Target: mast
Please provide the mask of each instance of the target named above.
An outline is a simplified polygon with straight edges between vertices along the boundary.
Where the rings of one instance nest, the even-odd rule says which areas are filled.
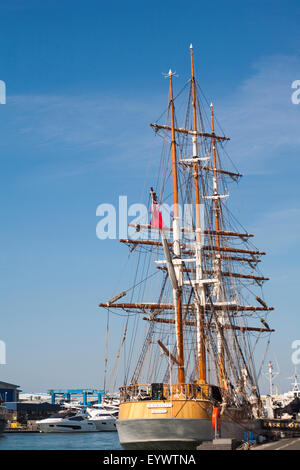
[[[213,164],[213,187],[214,197],[213,201],[214,205],[214,214],[216,237],[216,249],[217,253],[216,260],[217,278],[218,276],[219,285],[217,293],[217,301],[220,301],[221,287],[221,267],[220,244],[220,203],[218,190],[217,177],[217,165],[216,142],[214,128],[214,113],[213,106],[212,102],[210,106],[211,110],[211,116],[212,142]],[[217,347],[218,349],[218,366],[219,382],[220,386],[226,388],[225,371],[224,348],[222,336],[220,330],[218,333]],[[221,326],[224,322],[224,314],[221,313],[220,318]]]
[[[273,376],[273,366],[271,361],[269,361],[269,382],[270,396],[272,396],[273,392],[273,382],[272,384]]]
[[[176,151],[175,128],[174,106],[173,95],[172,76],[174,75],[170,69],[168,74],[169,78],[170,105],[171,121],[171,139],[172,161],[172,170],[173,192],[174,209],[173,228],[173,249],[175,260],[181,263],[180,258],[181,258],[180,249],[180,225],[178,197],[177,161]],[[175,312],[175,322],[176,330],[177,350],[178,372],[178,382],[183,384],[185,380],[184,365],[183,338],[182,304],[181,282],[181,268],[180,264],[174,263],[179,289],[173,289],[173,300]]]
[[[214,135],[214,115],[213,106],[212,102],[210,106],[211,110],[211,115],[212,135],[213,135],[212,139],[213,161],[213,189],[215,198],[214,201],[214,216],[215,220],[216,242],[216,247],[219,248],[220,246],[220,239],[219,235],[220,229],[219,215],[220,211],[219,205],[217,179],[217,172],[216,149],[216,141]],[[218,250],[217,262],[220,271],[221,268],[220,265],[220,254]]]
[[[198,176],[198,163],[197,159],[198,155],[197,136],[197,102],[196,87],[194,71],[193,48],[192,44],[190,45],[191,65],[192,99],[193,115],[193,127],[194,135],[192,136],[193,146],[193,158],[195,158],[195,162],[193,166],[194,187],[195,193],[196,231],[196,280],[201,280],[203,275],[202,268],[202,243],[200,207],[199,179]],[[205,343],[204,322],[205,300],[205,290],[204,286],[199,284],[198,287],[199,300],[196,299],[197,317],[197,335],[198,357],[199,379],[200,382],[206,382],[206,354]],[[202,308],[200,312],[199,301],[200,300]]]

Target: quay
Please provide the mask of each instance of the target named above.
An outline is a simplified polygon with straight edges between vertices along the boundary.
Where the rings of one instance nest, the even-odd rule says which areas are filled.
[[[251,432],[245,432],[243,441],[239,441],[235,439],[219,437],[211,441],[205,441],[197,447],[197,451],[214,450],[282,450],[300,450],[300,421],[291,419],[262,419],[260,423],[261,427],[261,434],[256,440]]]
[[[265,451],[290,450],[300,450],[300,438],[298,437],[296,438],[280,438],[274,441],[267,441],[261,444],[256,444],[250,445],[250,443],[245,442],[243,443],[239,442],[234,439],[216,439],[212,441],[201,444],[197,449],[199,451],[218,451],[218,450],[222,451],[227,450],[231,451],[238,450]]]
[[[79,388],[75,389],[62,389],[50,390],[46,393],[22,393],[18,385],[0,381],[0,404],[5,406],[7,414],[7,425],[4,432],[9,433],[36,433],[40,432],[36,422],[43,419],[47,418],[53,414],[63,410],[66,404],[71,407],[82,406],[86,406],[94,404],[101,404],[104,390]]]
[[[281,439],[277,441],[273,442],[268,442],[264,444],[257,446],[252,447],[251,450],[256,451],[260,451],[264,450],[268,451],[289,450],[300,450],[300,439],[299,437],[297,438],[291,438]]]

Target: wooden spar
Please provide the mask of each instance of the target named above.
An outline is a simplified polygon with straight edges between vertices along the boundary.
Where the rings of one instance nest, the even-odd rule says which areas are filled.
[[[251,279],[259,281],[267,281],[270,279],[268,278],[262,277],[260,276],[246,275],[238,273],[233,273],[220,271],[222,272],[220,274],[223,276],[234,277],[238,278]],[[204,272],[207,274],[214,274],[213,271],[208,271],[210,270]]]
[[[170,103],[171,123],[171,137],[172,159],[172,173],[173,189],[174,211],[174,217],[179,217],[178,196],[178,191],[177,168],[176,144],[175,133],[175,127],[174,104],[173,100],[172,73],[170,69],[169,74]]]
[[[142,319],[146,321],[153,322],[161,323],[166,324],[173,324],[175,323],[174,319],[155,318],[143,317]],[[195,326],[198,324],[194,321],[192,321],[184,320],[183,324],[186,326]]]
[[[200,169],[203,170],[215,172],[217,173],[229,175],[231,178],[235,179],[242,177],[243,175],[238,173],[230,172],[226,170],[220,169],[215,169],[210,167],[204,166],[200,166]]]
[[[174,212],[174,227],[178,228],[173,233],[173,252],[180,258],[179,227],[179,210],[177,170],[176,142],[175,137],[175,124],[174,107],[173,94],[172,77],[173,75],[171,69],[169,72],[169,83],[170,103],[171,125],[171,139],[172,161],[172,172],[173,190]],[[184,362],[183,335],[182,318],[182,298],[181,289],[173,290],[175,312],[177,345],[177,359],[179,364],[178,369],[178,383],[185,383]]]
[[[224,174],[230,176],[235,182],[239,178],[243,176],[242,174],[233,172],[226,170],[218,168],[217,167],[216,172],[217,173]],[[214,168],[204,165],[202,165],[201,160],[202,159],[197,159],[198,169],[202,171],[202,170],[214,172]],[[183,158],[183,159],[178,162],[183,166],[189,166],[194,165],[194,162],[190,159]]]
[[[219,275],[230,277],[240,278],[256,280],[257,281],[267,281],[270,279],[263,277],[250,275],[246,275],[238,273],[225,272],[221,271]],[[192,273],[196,272],[196,269],[192,268],[184,268],[183,271]],[[213,271],[209,270],[203,270],[203,273],[206,274],[213,275],[214,273]],[[158,266],[157,269],[165,270],[167,268]]]
[[[222,328],[226,329],[230,329],[240,331],[246,331],[265,332],[275,332],[275,329],[266,328],[250,327],[244,327],[233,325],[221,325]],[[174,324],[174,320],[172,319],[156,318],[143,317],[142,319],[146,321],[162,323],[167,324]],[[195,326],[198,324],[194,321],[184,321],[184,325],[189,326]],[[210,324],[205,323],[204,326],[207,327],[215,327],[214,323],[210,323]]]
[[[193,48],[191,44],[190,48],[191,60],[191,71],[192,91],[192,95],[193,99],[192,103],[193,109],[193,127],[194,135],[196,135],[197,131],[197,121],[196,102],[196,88],[195,84],[194,67],[193,52]]]
[[[216,169],[216,173],[224,174],[229,175],[235,182],[239,178],[243,176],[242,174],[238,173],[236,173],[221,169]],[[201,164],[201,160],[197,159],[196,164],[197,162],[198,168],[199,170],[203,170],[210,171],[214,172],[214,168],[206,166]],[[183,158],[183,159],[178,162],[183,166],[189,166],[194,165],[194,162],[190,159]]]
[[[115,308],[126,309],[139,309],[144,310],[142,309],[159,310],[173,310],[174,308],[174,304],[172,303],[150,303],[144,302],[142,303],[121,303],[117,304],[101,303],[100,302],[99,307]],[[189,308],[194,308],[190,304]],[[188,307],[183,305],[182,307]]]
[[[197,260],[196,264],[197,274],[197,279],[203,278],[202,277],[201,238],[200,199],[199,186],[198,169],[197,158],[193,164],[193,172],[195,196],[196,226],[197,231],[196,234],[196,240],[197,244],[196,255]],[[206,382],[206,349],[205,340],[203,311],[202,313],[198,307],[197,312],[197,318],[198,330],[197,334],[198,350],[198,364],[199,380],[202,382]],[[194,71],[193,49],[192,45],[190,46],[191,62],[192,97],[193,117],[193,129],[194,133],[193,137],[193,157],[198,156],[197,145],[197,110],[196,106],[197,102],[196,87]],[[201,304],[205,305],[205,292],[203,284],[199,289],[199,293]]]
[[[120,239],[119,241],[120,243],[131,244],[151,245],[154,246],[162,246],[162,242],[158,241],[146,240],[138,240],[124,239]],[[173,244],[169,242],[168,243],[169,246],[173,246]]]
[[[98,307],[110,308],[108,309],[115,308],[127,310],[132,310],[136,309],[141,310],[174,310],[174,303],[153,303],[145,302],[143,303],[116,303],[112,304],[106,303],[100,303]],[[225,307],[221,305],[213,305],[207,304],[205,307],[206,310],[211,310],[218,311],[222,310],[239,311],[270,311],[274,310],[274,307],[262,307],[252,306],[234,305],[230,305],[230,307]],[[182,304],[182,309],[194,310],[194,306],[190,304]]]
[[[223,260],[239,261],[242,262],[259,263],[262,261],[258,259],[256,259],[243,257],[239,257],[229,256],[220,255],[220,259]],[[205,253],[201,256],[208,258],[215,256],[211,253]],[[183,253],[185,254],[192,255],[195,253],[192,251],[188,250],[184,250]]]
[[[110,304],[115,302],[126,295],[126,291],[122,291],[122,292],[117,295],[116,295],[113,297],[108,301]]]
[[[208,251],[206,250],[225,252],[241,253],[260,256],[258,255],[264,255],[267,253],[258,251],[243,249],[239,249],[228,247],[205,246],[204,247],[203,245],[202,249]],[[147,245],[158,246],[162,246],[162,242],[158,241],[146,240],[139,240],[123,239],[118,240],[122,243],[129,244],[138,244]],[[188,246],[187,244],[183,243],[180,245],[184,247]],[[168,246],[172,246],[172,243],[168,242]]]
[[[195,133],[194,131],[188,129],[180,128],[174,128],[175,132],[186,134],[195,135],[210,138],[215,138],[216,140],[225,141],[229,141],[230,139],[226,137],[214,135],[209,133],[199,132],[199,131]],[[163,130],[171,130],[171,127],[166,125],[150,124],[151,128],[152,127],[156,130],[162,129]]]
[[[258,251],[243,249],[239,249],[228,247],[207,246],[204,246],[203,249],[206,250],[218,251],[222,252],[226,252],[241,253],[255,255],[264,255],[267,253]]]
[[[166,347],[160,340],[157,340],[158,345],[159,345],[166,355],[169,358],[176,364],[179,366],[181,366],[181,365],[178,361],[171,353]],[[172,321],[175,323],[175,320]]]
[[[212,235],[227,236],[231,236],[235,237],[236,236],[242,238],[250,238],[255,236],[252,234],[246,233],[242,233],[230,231],[226,231],[218,230],[220,231],[214,230],[204,230],[203,233],[206,234]]]
[[[235,236],[243,238],[247,238],[254,237],[254,235],[252,234],[246,233],[242,233],[230,231],[220,231],[218,232],[214,230],[202,230],[201,233],[210,235],[214,235],[218,234],[222,236]],[[141,229],[156,230],[156,228],[151,226],[150,224],[128,224],[129,227],[134,227],[139,231]],[[182,227],[181,230],[183,232],[195,232],[195,230],[190,228],[184,227]],[[164,227],[164,231],[173,231],[173,227]]]
[[[260,263],[261,261],[262,260],[249,258],[243,257],[238,257],[230,256],[220,255],[220,258],[224,260],[229,260],[234,261],[245,262]],[[203,255],[206,257],[211,257],[214,255],[211,253],[207,253]]]

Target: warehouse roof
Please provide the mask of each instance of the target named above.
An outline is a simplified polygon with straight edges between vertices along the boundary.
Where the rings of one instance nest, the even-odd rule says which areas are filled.
[[[0,389],[9,389],[13,388],[15,389],[21,387],[18,385],[9,383],[1,381],[0,382]]]

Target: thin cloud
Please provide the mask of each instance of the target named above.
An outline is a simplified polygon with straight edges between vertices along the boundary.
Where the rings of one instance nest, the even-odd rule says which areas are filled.
[[[49,172],[53,175],[63,176],[86,173],[104,164],[109,168],[121,162],[127,166],[134,167],[138,171],[142,162],[153,149],[157,141],[153,142],[153,134],[147,124],[158,109],[151,103],[146,103],[140,99],[133,99],[98,94],[98,95],[67,96],[39,95],[18,95],[9,97],[8,104],[0,109],[3,123],[2,130],[3,139],[0,144],[1,148],[6,150],[19,145],[23,154],[37,155],[41,161],[50,160],[51,166],[51,155],[55,154],[60,156],[59,168]]]
[[[258,171],[263,170],[265,163],[269,163],[270,158],[278,159],[282,153],[286,155],[300,144],[299,122],[300,116],[300,105],[294,105],[291,100],[293,90],[291,86],[292,82],[299,77],[300,63],[300,57],[274,56],[262,59],[253,66],[254,73],[246,80],[228,97],[223,101],[219,116],[220,120],[231,138],[230,151],[235,160],[253,171],[253,163]]]
[[[300,208],[296,207],[279,210],[274,210],[265,214],[255,229],[256,236],[262,239],[268,237],[266,246],[268,247],[268,251],[273,253],[271,255],[282,255],[290,252],[291,248],[295,246],[299,246],[300,238]]]
[[[165,103],[165,97],[153,95],[148,103],[141,97],[124,97],[100,94],[96,95],[66,96],[32,95],[19,95],[8,98],[6,106],[1,108],[2,132],[3,138],[0,144],[1,148],[9,148],[17,139],[22,150],[32,153],[40,152],[41,158],[49,152],[59,149],[62,160],[65,153],[81,154],[87,152],[86,162],[80,166],[75,159],[65,168],[60,168],[63,174],[72,174],[80,168],[80,172],[92,171],[100,162],[109,168],[116,163],[122,163],[138,172],[144,160],[153,154],[153,149],[160,144],[159,139],[154,140],[148,124]],[[253,65],[253,74],[220,103],[217,116],[226,132],[232,139],[227,149],[232,159],[242,171],[251,174],[271,174],[279,171],[283,160],[300,145],[299,121],[300,115],[300,106],[292,104],[291,97],[293,90],[291,86],[292,82],[299,77],[300,57],[272,56],[261,60]]]

